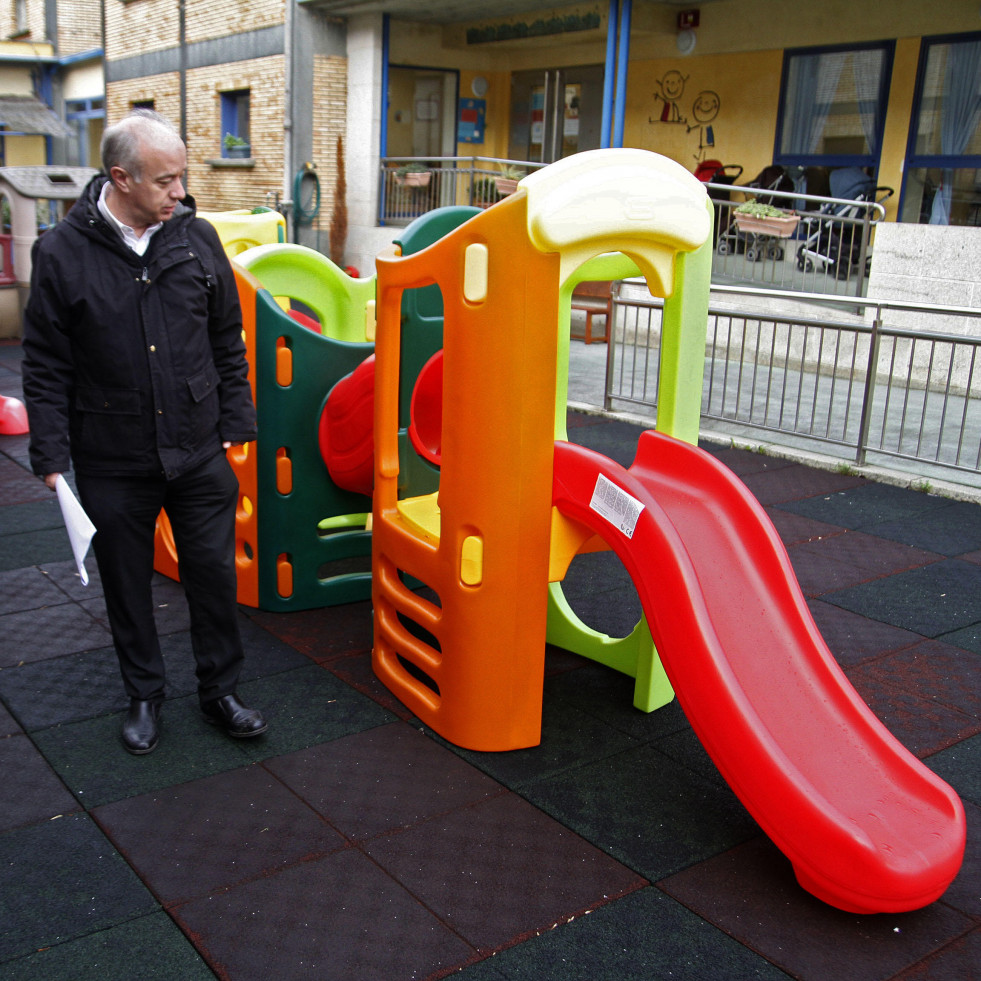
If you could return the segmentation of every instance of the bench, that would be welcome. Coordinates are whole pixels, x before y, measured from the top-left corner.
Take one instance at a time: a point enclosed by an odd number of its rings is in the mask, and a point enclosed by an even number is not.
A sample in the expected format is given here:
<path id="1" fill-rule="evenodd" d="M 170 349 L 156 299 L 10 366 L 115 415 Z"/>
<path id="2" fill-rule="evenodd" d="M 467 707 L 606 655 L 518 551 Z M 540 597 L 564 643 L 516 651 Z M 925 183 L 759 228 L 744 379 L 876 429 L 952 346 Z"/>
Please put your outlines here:
<path id="1" fill-rule="evenodd" d="M 583 340 L 587 345 L 593 341 L 608 342 L 610 325 L 612 317 L 612 281 L 584 281 L 576 286 L 571 296 L 571 309 L 585 312 L 586 318 Z M 593 336 L 593 318 L 596 314 L 604 317 L 603 336 Z"/>

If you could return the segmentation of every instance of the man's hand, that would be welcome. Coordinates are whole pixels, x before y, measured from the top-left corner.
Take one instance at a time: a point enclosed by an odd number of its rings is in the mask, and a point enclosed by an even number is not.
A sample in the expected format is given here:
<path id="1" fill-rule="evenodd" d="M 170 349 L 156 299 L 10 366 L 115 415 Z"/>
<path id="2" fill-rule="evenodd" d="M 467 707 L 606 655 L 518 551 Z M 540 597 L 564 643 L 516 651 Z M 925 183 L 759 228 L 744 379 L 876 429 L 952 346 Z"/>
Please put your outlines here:
<path id="1" fill-rule="evenodd" d="M 52 473 L 44 476 L 43 480 L 46 485 L 51 491 L 55 491 L 57 479 L 60 475 L 60 473 Z"/>

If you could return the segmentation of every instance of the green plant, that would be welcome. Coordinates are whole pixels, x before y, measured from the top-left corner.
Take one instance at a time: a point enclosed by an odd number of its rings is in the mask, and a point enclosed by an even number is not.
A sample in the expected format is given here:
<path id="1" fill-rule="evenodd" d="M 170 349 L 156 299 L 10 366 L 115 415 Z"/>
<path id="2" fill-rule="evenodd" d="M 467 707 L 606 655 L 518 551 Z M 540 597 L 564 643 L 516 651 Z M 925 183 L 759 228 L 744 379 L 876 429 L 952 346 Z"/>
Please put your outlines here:
<path id="1" fill-rule="evenodd" d="M 754 199 L 746 202 L 735 208 L 735 213 L 757 218 L 778 217 L 787 217 L 789 212 L 771 205 L 758 202 Z"/>
<path id="2" fill-rule="evenodd" d="M 226 133 L 223 141 L 225 149 L 231 149 L 235 147 L 240 147 L 249 146 L 249 142 L 246 140 L 230 133 Z"/>
<path id="3" fill-rule="evenodd" d="M 516 165 L 504 164 L 499 165 L 501 178 L 509 180 L 521 180 L 526 174 L 525 169 Z"/>
<path id="4" fill-rule="evenodd" d="M 397 168 L 395 172 L 396 176 L 400 177 L 404 177 L 412 173 L 426 173 L 430 171 L 430 168 L 418 163 L 408 163 Z"/>
<path id="5" fill-rule="evenodd" d="M 474 178 L 473 185 L 473 198 L 475 202 L 487 203 L 488 202 L 492 203 L 497 200 L 498 194 L 494 180 L 488 177 Z"/>

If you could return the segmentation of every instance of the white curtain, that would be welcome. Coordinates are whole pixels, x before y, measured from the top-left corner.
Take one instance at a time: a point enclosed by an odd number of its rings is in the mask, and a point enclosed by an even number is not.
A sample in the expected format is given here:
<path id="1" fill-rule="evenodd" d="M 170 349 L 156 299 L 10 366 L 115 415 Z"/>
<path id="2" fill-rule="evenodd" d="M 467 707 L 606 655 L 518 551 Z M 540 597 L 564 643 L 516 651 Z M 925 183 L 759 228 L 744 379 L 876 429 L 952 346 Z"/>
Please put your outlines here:
<path id="1" fill-rule="evenodd" d="M 981 123 L 981 41 L 947 44 L 944 93 L 941 109 L 941 154 L 954 156 L 962 154 Z M 935 194 L 929 224 L 949 225 L 953 170 L 944 170 L 942 185 Z"/>
<path id="2" fill-rule="evenodd" d="M 839 52 L 794 57 L 789 75 L 787 114 L 789 125 L 789 137 L 784 151 L 794 154 L 813 154 L 819 152 L 828 114 L 836 93 L 846 53 Z"/>

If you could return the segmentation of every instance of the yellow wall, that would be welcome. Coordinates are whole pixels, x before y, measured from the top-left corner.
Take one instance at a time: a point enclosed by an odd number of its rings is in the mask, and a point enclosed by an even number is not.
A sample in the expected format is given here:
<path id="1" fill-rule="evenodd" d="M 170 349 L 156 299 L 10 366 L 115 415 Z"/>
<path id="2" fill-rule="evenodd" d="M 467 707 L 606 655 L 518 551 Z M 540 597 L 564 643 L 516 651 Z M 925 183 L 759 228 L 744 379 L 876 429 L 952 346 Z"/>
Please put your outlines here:
<path id="1" fill-rule="evenodd" d="M 742 166 L 741 184 L 751 179 L 771 163 L 778 98 L 782 53 L 772 52 L 649 60 L 632 63 L 626 108 L 625 144 L 662 153 L 694 171 L 701 159 L 718 159 L 724 164 Z M 703 93 L 717 94 L 718 113 L 712 118 L 708 108 L 712 103 Z M 714 146 L 701 146 L 707 142 L 709 127 L 714 137 Z M 682 93 L 667 103 L 666 96 Z"/>
<path id="2" fill-rule="evenodd" d="M 981 11 L 976 0 L 950 0 L 928 5 L 919 0 L 825 0 L 811 5 L 772 0 L 708 3 L 701 6 L 695 53 L 683 58 L 676 48 L 678 6 L 634 0 L 626 103 L 625 144 L 662 152 L 692 170 L 705 157 L 744 167 L 740 182 L 751 180 L 772 162 L 783 54 L 786 48 L 897 39 L 878 183 L 894 187 L 897 193 L 887 202 L 887 217 L 896 217 L 921 37 L 981 30 Z M 600 9 L 602 29 L 578 35 L 466 45 L 466 24 L 442 28 L 398 22 L 392 33 L 392 63 L 459 69 L 461 98 L 470 98 L 472 77 L 482 74 L 488 81 L 485 143 L 458 145 L 458 155 L 507 157 L 511 71 L 605 63 L 606 2 L 579 5 L 581 9 Z M 718 115 L 710 122 L 715 147 L 698 147 L 705 128 L 692 117 L 695 98 L 703 91 L 718 94 Z M 663 103 L 657 96 L 672 70 L 683 76 L 683 92 L 677 100 L 679 122 L 661 122 Z"/>

